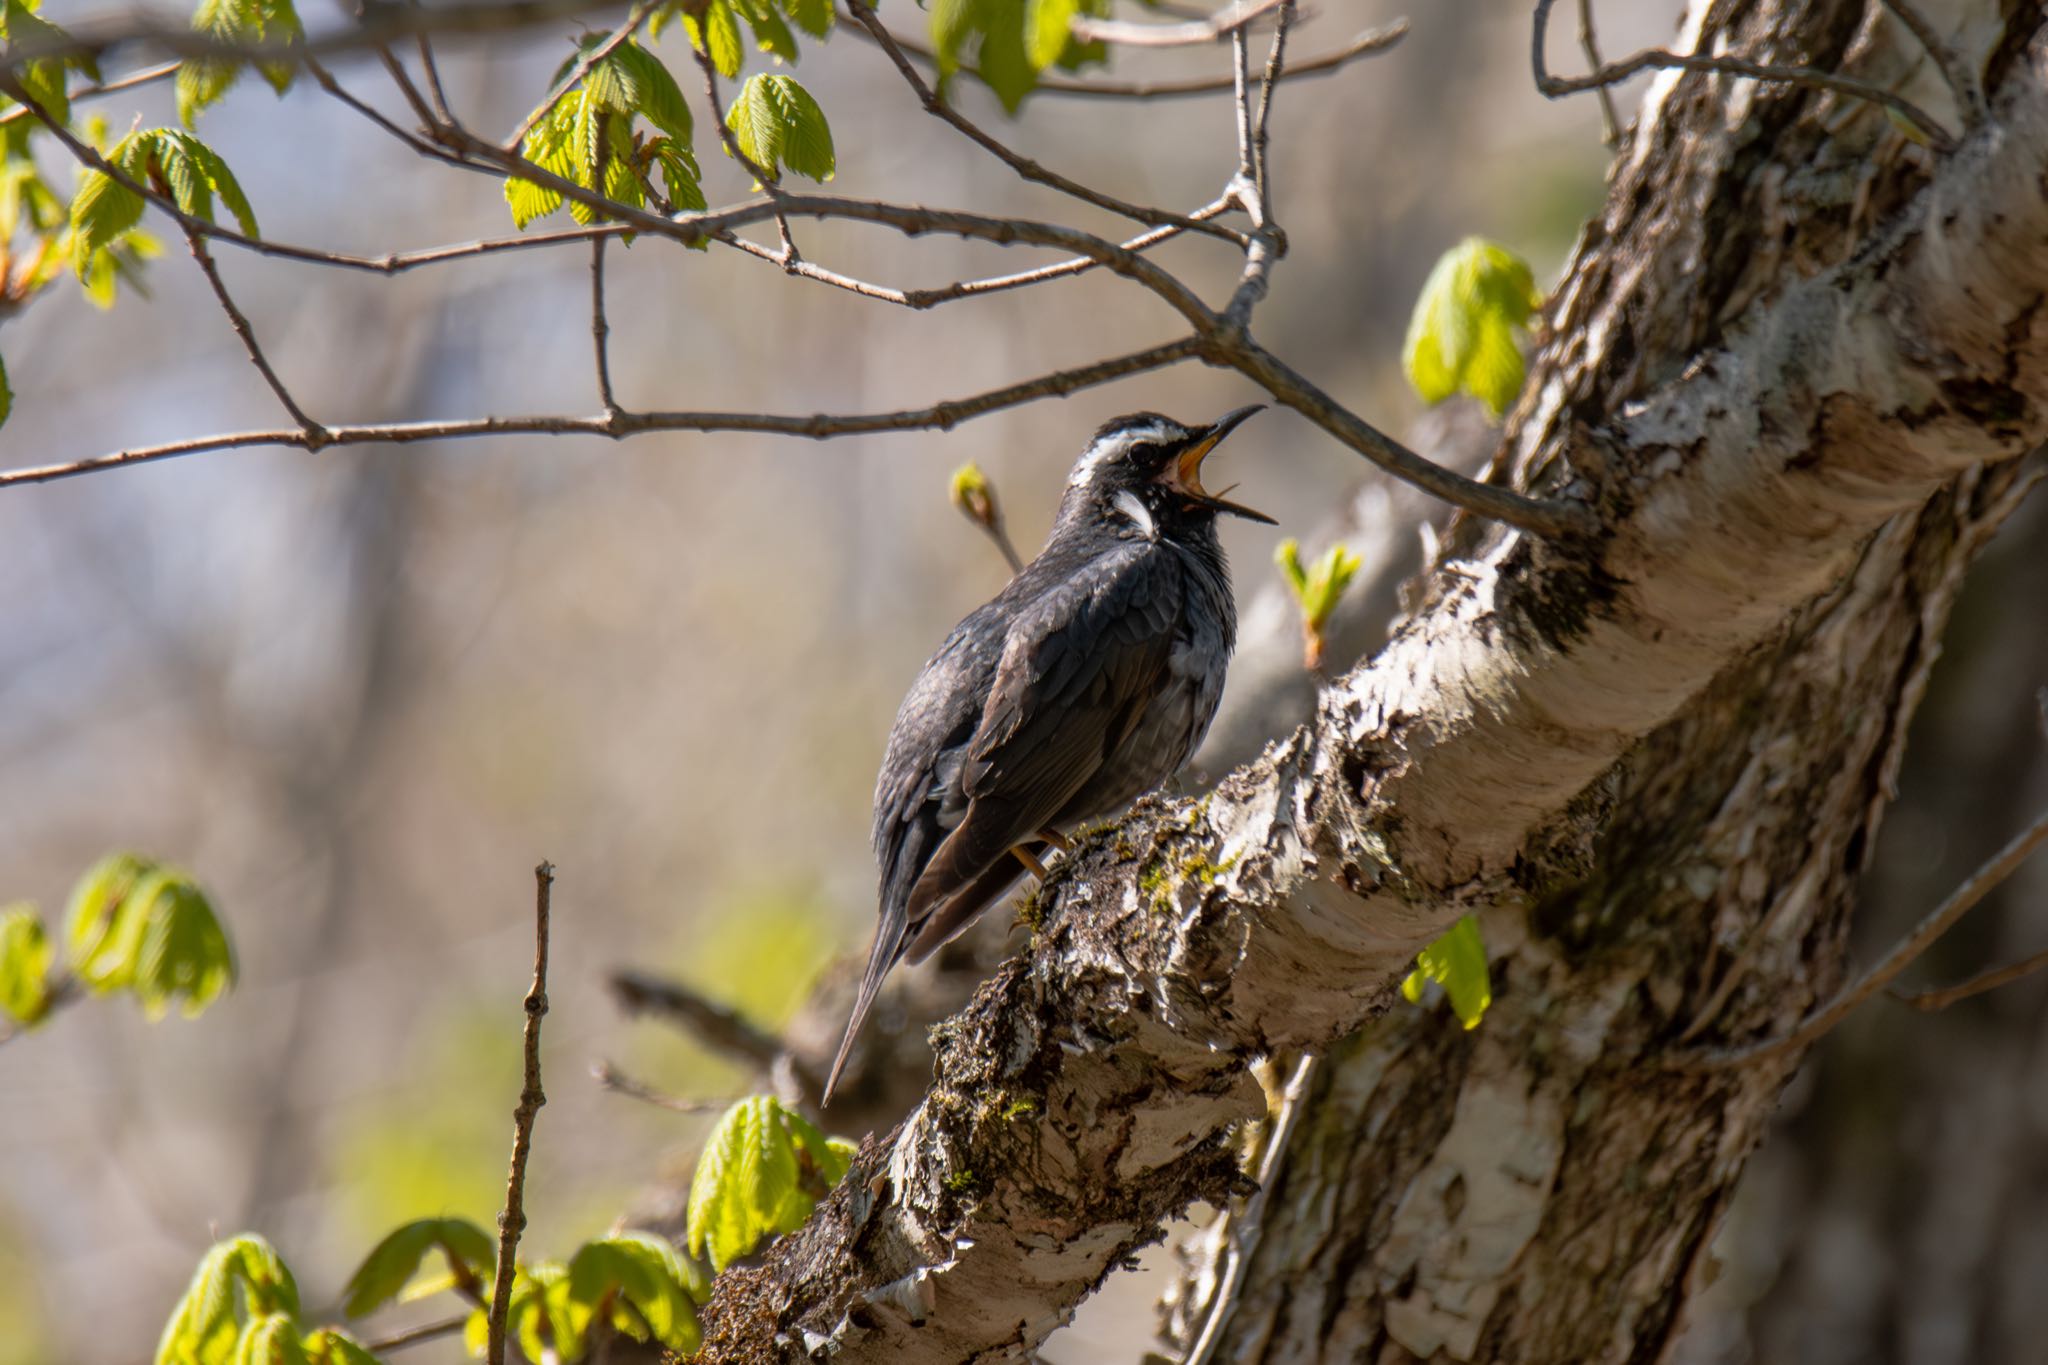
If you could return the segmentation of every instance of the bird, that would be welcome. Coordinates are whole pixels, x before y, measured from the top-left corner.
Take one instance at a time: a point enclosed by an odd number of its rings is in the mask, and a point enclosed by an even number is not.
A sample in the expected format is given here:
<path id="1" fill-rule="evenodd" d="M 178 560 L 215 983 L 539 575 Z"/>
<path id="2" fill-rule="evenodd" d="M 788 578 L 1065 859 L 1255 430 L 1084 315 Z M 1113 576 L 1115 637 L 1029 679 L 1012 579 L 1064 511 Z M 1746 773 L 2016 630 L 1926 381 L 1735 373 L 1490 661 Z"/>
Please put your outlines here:
<path id="1" fill-rule="evenodd" d="M 855 1003 L 820 1100 L 827 1105 L 882 982 L 898 962 L 918 963 L 963 929 L 1027 870 L 1042 879 L 1041 849 L 1068 846 L 1064 831 L 1114 812 L 1175 775 L 1198 745 L 1215 714 L 1237 628 L 1228 564 L 1215 529 L 1219 513 L 1272 524 L 1274 519 L 1208 491 L 1199 478 L 1203 463 L 1220 442 L 1264 405 L 1251 405 L 1197 427 L 1148 411 L 1120 417 L 1100 426 L 1071 470 L 1048 541 L 1000 593 L 959 622 L 911 685 L 893 722 L 875 789 L 872 841 L 879 869 L 878 923 Z"/>

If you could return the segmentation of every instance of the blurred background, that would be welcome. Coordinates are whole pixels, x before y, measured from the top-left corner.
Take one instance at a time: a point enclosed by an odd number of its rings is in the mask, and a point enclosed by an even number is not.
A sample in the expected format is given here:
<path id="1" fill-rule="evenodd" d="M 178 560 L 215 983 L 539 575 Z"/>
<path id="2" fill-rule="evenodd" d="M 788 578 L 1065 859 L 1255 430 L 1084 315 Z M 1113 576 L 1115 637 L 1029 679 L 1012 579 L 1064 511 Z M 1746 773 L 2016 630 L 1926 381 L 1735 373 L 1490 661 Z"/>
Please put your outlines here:
<path id="1" fill-rule="evenodd" d="M 589 1074 L 600 1058 L 676 1096 L 732 1096 L 743 1074 L 659 1024 L 624 1019 L 603 984 L 621 966 L 677 977 L 777 1027 L 836 953 L 865 950 L 874 886 L 867 841 L 873 773 L 900 692 L 954 620 L 1002 585 L 1002 562 L 946 503 L 947 473 L 972 458 L 993 477 L 1025 553 L 1042 537 L 1070 463 L 1097 422 L 1142 407 L 1199 420 L 1251 399 L 1245 382 L 1193 365 L 936 432 L 816 443 L 719 434 L 219 453 L 0 494 L 0 894 L 59 914 L 73 879 L 103 852 L 126 847 L 185 864 L 212 893 L 241 950 L 242 985 L 198 1022 L 147 1026 L 126 1003 L 84 1002 L 0 1054 L 0 1364 L 143 1361 L 201 1251 L 217 1234 L 261 1230 L 298 1271 L 309 1306 L 329 1304 L 370 1242 L 399 1220 L 446 1211 L 488 1222 L 500 1201 L 531 941 L 532 864 L 556 861 L 555 954 L 527 1247 L 557 1255 L 610 1224 L 647 1184 L 688 1169 L 708 1122 L 602 1091 Z M 1409 308 L 1435 256 L 1470 232 L 1506 241 L 1553 282 L 1606 170 L 1596 104 L 1544 102 L 1531 88 L 1522 6 L 1337 0 L 1295 34 L 1294 55 L 1319 53 L 1405 13 L 1414 30 L 1393 52 L 1284 88 L 1275 112 L 1275 186 L 1292 249 L 1258 318 L 1263 341 L 1390 430 L 1419 417 L 1397 363 Z M 1866 1052 L 1988 1058 L 1983 1088 L 2011 1131 L 1980 1217 L 2045 1228 L 2043 992 L 2023 986 L 1938 1019 L 1860 1020 L 1829 1048 L 1751 1184 L 1767 1192 L 1724 1238 L 1733 1265 L 1692 1344 L 1701 1360 L 1888 1358 L 1907 1270 L 1881 1246 L 1916 1214 L 1926 1165 L 1948 1170 L 1992 1118 L 1940 1119 L 1839 1069 Z M 916 315 L 787 277 L 759 260 L 650 241 L 609 252 L 613 377 L 625 406 L 861 412 L 953 397 L 1174 336 L 1175 320 L 1146 293 L 1095 275 Z M 384 280 L 219 251 L 224 275 L 299 401 L 329 422 L 595 410 L 584 249 L 502 254 Z M 280 419 L 197 272 L 173 241 L 139 296 L 102 313 L 60 286 L 0 331 L 18 401 L 0 440 L 0 465 L 29 465 Z M 268 237 L 378 253 L 510 231 L 497 181 L 428 164 L 306 85 L 282 100 L 248 77 L 201 127 L 240 175 Z M 1922 744 L 1864 929 L 1879 943 L 1968 869 L 1946 853 L 1945 826 L 2000 818 L 2014 784 L 2043 785 L 2043 765 L 2008 716 L 2042 676 L 2044 646 L 2015 641 L 1974 587 L 1922 728 Z M 841 35 L 800 71 L 834 123 L 843 192 L 1122 228 L 1031 188 L 919 110 L 880 54 Z M 1227 98 L 1143 105 L 1037 98 L 1013 125 L 979 87 L 962 85 L 963 107 L 1045 163 L 1136 201 L 1189 209 L 1213 197 L 1236 160 Z M 1367 480 L 1364 464 L 1286 413 L 1264 415 L 1220 454 L 1220 478 L 1282 524 L 1225 528 L 1244 599 L 1271 585 L 1276 537 L 1311 534 Z M 864 278 L 915 287 L 1037 263 L 1044 255 L 832 225 L 798 227 L 807 257 Z M 515 128 L 581 28 L 572 23 L 444 52 L 450 99 L 480 132 Z M 1058 1361 L 1135 1360 L 1150 1333 L 1157 1276 L 1125 1275 L 1048 1352 Z M 1668 38 L 1677 7 L 1604 5 L 1610 53 Z M 1215 298 L 1235 275 L 1227 247 L 1182 241 L 1162 255 Z M 740 198 L 748 182 L 713 146 L 696 81 L 685 79 L 713 203 Z M 2013 526 L 1979 580 L 2048 599 L 2041 561 L 2012 555 Z M 1113 76 L 1222 72 L 1221 49 L 1122 57 Z M 174 121 L 163 85 L 99 102 L 114 129 Z M 395 115 L 400 102 L 372 62 L 345 61 L 336 73 Z M 2026 932 L 1987 907 L 1980 954 Z M 118 13 L 94 2 L 47 0 L 60 24 Z M 686 66 L 679 32 L 656 50 Z M 445 1341 L 407 1359 L 457 1359 Z"/>

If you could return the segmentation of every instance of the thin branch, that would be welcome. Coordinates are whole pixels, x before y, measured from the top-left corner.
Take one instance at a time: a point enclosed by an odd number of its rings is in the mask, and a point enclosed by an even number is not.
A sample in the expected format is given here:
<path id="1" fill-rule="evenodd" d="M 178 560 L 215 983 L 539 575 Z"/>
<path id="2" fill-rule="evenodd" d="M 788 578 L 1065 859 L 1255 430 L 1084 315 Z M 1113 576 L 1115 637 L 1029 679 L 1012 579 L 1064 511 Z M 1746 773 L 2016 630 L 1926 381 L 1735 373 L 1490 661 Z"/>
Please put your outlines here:
<path id="1" fill-rule="evenodd" d="M 307 450 L 317 450 L 324 442 L 324 429 L 302 409 L 270 364 L 246 316 L 233 300 L 203 237 L 188 231 L 186 235 L 190 252 L 204 275 L 250 360 L 285 410 L 299 425 L 307 440 Z"/>
<path id="2" fill-rule="evenodd" d="M 1213 223 L 1202 223 L 1158 209 L 1132 204 L 1086 187 L 1012 150 L 939 98 L 935 90 L 919 75 L 893 34 L 879 22 L 872 7 L 863 0 L 846 0 L 849 13 L 877 46 L 881 48 L 928 112 L 948 124 L 1002 161 L 1025 180 L 1041 184 L 1096 207 L 1150 225 L 1171 224 L 1243 245 L 1243 234 Z"/>
<path id="3" fill-rule="evenodd" d="M 2005 881 L 2048 837 L 2048 811 L 1985 863 L 1894 947 L 1877 965 L 1784 1035 L 1748 1045 L 1676 1058 L 1674 1064 L 1683 1068 L 1718 1067 L 1748 1063 L 1803 1048 L 1833 1029 L 1854 1009 L 1886 987 L 1996 887 Z"/>
<path id="4" fill-rule="evenodd" d="M 689 1100 L 663 1092 L 620 1071 L 609 1062 L 601 1060 L 593 1065 L 592 1073 L 602 1088 L 671 1112 L 687 1114 L 721 1113 L 735 1102 L 733 1097 L 699 1100 Z"/>
<path id="5" fill-rule="evenodd" d="M 404 444 L 485 436 L 586 434 L 616 438 L 658 431 L 745 431 L 823 439 L 842 435 L 949 428 L 963 421 L 1045 397 L 1063 396 L 1200 355 L 1204 344 L 1193 336 L 956 400 L 946 400 L 921 408 L 879 413 L 811 416 L 699 411 L 643 412 L 578 417 L 568 416 L 489 417 L 460 420 L 329 426 L 323 445 Z M 0 472 L 0 487 L 41 482 L 210 451 L 265 446 L 309 448 L 303 431 L 283 428 L 206 436 L 123 450 L 85 459 Z"/>
<path id="6" fill-rule="evenodd" d="M 726 114 L 718 87 L 718 71 L 709 54 L 707 45 L 703 48 L 692 47 L 692 51 L 703 78 L 707 98 L 721 143 L 727 153 L 751 175 L 761 189 L 773 198 L 781 193 L 776 177 L 758 163 L 742 149 L 726 121 Z M 777 221 L 786 239 L 787 233 L 786 221 L 778 216 Z"/>
<path id="7" fill-rule="evenodd" d="M 2048 967 L 2048 951 L 2043 951 L 2016 963 L 1983 972 L 1953 986 L 1912 993 L 1891 992 L 1896 999 L 1922 1012 L 1938 1012 L 1966 999 L 1998 988 Z"/>
<path id="8" fill-rule="evenodd" d="M 1783 83 L 1841 94 L 1889 108 L 1923 131 L 1937 151 L 1945 154 L 1954 150 L 1955 140 L 1942 124 L 1913 102 L 1869 82 L 1816 68 L 1764 65 L 1733 57 L 1675 53 L 1663 48 L 1646 49 L 1580 77 L 1560 78 L 1548 73 L 1544 50 L 1549 14 L 1556 0 L 1536 0 L 1532 42 L 1532 66 L 1538 91 L 1550 99 L 1610 86 L 1650 69 L 1677 69 Z"/>
<path id="9" fill-rule="evenodd" d="M 583 54 L 567 74 L 503 144 L 504 151 L 517 154 L 530 133 L 593 68 L 634 35 L 654 7 L 648 0 L 641 0 L 630 13 L 626 22 L 606 40 Z"/>
<path id="10" fill-rule="evenodd" d="M 1084 42 L 1095 41 L 1118 45 L 1156 48 L 1199 45 L 1216 41 L 1236 32 L 1291 0 L 1241 0 L 1236 4 L 1206 19 L 1174 25 L 1152 25 L 1078 15 L 1070 21 L 1070 31 L 1075 39 Z"/>
<path id="11" fill-rule="evenodd" d="M 701 995 L 681 983 L 632 970 L 618 970 L 608 980 L 613 996 L 631 1016 L 652 1015 L 679 1027 L 714 1050 L 768 1071 L 788 1049 L 781 1039 L 752 1023 L 730 1007 Z"/>
<path id="12" fill-rule="evenodd" d="M 1577 0 L 1579 41 L 1590 68 L 1596 71 L 1602 69 L 1603 61 L 1598 46 L 1593 13 L 1593 0 Z M 1610 148 L 1618 147 L 1620 138 L 1620 123 L 1610 87 L 1603 85 L 1597 88 L 1596 95 L 1603 119 L 1604 143 Z"/>
<path id="13" fill-rule="evenodd" d="M 1551 539 L 1588 535 L 1595 528 L 1591 514 L 1578 505 L 1533 499 L 1506 488 L 1478 482 L 1431 462 L 1362 420 L 1292 368 L 1242 334 L 1211 342 L 1210 357 L 1239 370 L 1285 405 L 1291 407 L 1395 477 L 1469 512 Z"/>
<path id="14" fill-rule="evenodd" d="M 1270 142 L 1270 117 L 1275 89 L 1285 72 L 1285 53 L 1287 37 L 1298 12 L 1294 0 L 1287 0 L 1280 10 L 1261 81 L 1259 103 L 1253 123 L 1253 142 L 1257 189 L 1267 220 L 1271 218 L 1272 196 L 1268 153 Z"/>
<path id="15" fill-rule="evenodd" d="M 422 127 L 431 128 L 435 126 L 437 117 L 409 73 L 388 44 L 379 44 L 375 50 L 380 61 L 418 119 Z"/>
<path id="16" fill-rule="evenodd" d="M 610 330 L 606 315 L 604 275 L 604 252 L 607 239 L 603 235 L 591 238 L 591 259 L 592 325 L 595 370 L 601 402 L 608 416 L 618 416 L 623 412 L 614 395 L 608 356 L 608 338 Z"/>
<path id="17" fill-rule="evenodd" d="M 1008 533 L 999 496 L 993 483 L 973 465 L 961 467 L 953 477 L 949 499 L 965 518 L 988 538 L 1003 558 L 1013 577 L 1023 571 L 1024 563 Z"/>
<path id="18" fill-rule="evenodd" d="M 463 1314 L 423 1324 L 368 1343 L 366 1349 L 379 1355 L 435 1340 L 462 1332 L 467 1323 L 469 1315 Z"/>
<path id="19" fill-rule="evenodd" d="M 68 94 L 68 101 L 73 104 L 150 84 L 173 77 L 184 63 L 172 61 L 145 68 L 115 80 L 82 87 Z M 0 115 L 0 128 L 33 115 L 25 106 L 18 106 Z"/>
<path id="20" fill-rule="evenodd" d="M 498 1219 L 499 1241 L 491 1304 L 488 1316 L 485 1358 L 489 1365 L 504 1365 L 506 1329 L 519 1240 L 527 1222 L 523 1202 L 526 1168 L 537 1111 L 547 1102 L 542 1086 L 540 1050 L 541 1021 L 549 1009 L 546 982 L 549 951 L 550 906 L 554 867 L 544 860 L 535 867 L 535 948 L 532 980 L 523 1002 L 525 1021 L 523 1032 L 524 1082 L 514 1113 L 514 1134 L 509 1165 L 505 1206 Z"/>
<path id="21" fill-rule="evenodd" d="M 1230 93 L 1234 86 L 1229 76 L 1150 81 L 1073 80 L 1043 76 L 1031 87 L 1035 95 L 1141 101 L 1162 100 Z M 1365 30 L 1341 49 L 1290 66 L 1285 74 L 1287 79 L 1328 74 L 1358 58 L 1389 50 L 1408 34 L 1408 21 L 1400 18 L 1383 27 Z M 931 49 L 891 30 L 890 39 L 908 56 L 928 66 L 937 67 L 937 56 Z M 963 64 L 960 73 L 986 81 L 977 67 Z M 873 36 L 857 26 L 851 31 L 869 42 L 875 41 Z"/>
<path id="22" fill-rule="evenodd" d="M 1973 129 L 1982 123 L 1989 111 L 1981 84 L 1973 65 L 1945 41 L 1927 18 L 1908 0 L 1884 0 L 1884 4 L 1911 32 L 1941 72 L 1955 99 L 1966 130 Z"/>
<path id="23" fill-rule="evenodd" d="M 490 168 L 480 167 L 429 142 L 402 127 L 371 105 L 346 90 L 323 64 L 316 59 L 309 59 L 305 65 L 321 89 L 420 155 L 465 169 L 490 174 L 498 174 Z"/>
<path id="24" fill-rule="evenodd" d="M 425 7 L 387 2 L 365 6 L 364 14 L 327 32 L 302 38 L 257 41 L 225 40 L 177 21 L 135 15 L 74 25 L 63 37 L 20 42 L 10 47 L 5 66 L 16 71 L 30 61 L 88 58 L 96 61 L 114 49 L 133 44 L 147 44 L 182 59 L 205 58 L 296 65 L 307 59 L 374 49 L 396 41 L 419 36 L 476 37 L 530 28 L 620 5 L 621 0 L 504 0 Z"/>

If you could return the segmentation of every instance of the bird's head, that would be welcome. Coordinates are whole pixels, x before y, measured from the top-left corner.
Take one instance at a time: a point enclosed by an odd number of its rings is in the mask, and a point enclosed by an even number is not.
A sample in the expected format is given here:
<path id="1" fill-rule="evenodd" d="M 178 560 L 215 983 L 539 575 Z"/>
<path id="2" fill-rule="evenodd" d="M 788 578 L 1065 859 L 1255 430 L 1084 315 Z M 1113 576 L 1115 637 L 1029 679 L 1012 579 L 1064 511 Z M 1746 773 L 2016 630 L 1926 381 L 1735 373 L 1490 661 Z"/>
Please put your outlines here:
<path id="1" fill-rule="evenodd" d="M 1101 518 L 1122 518 L 1150 534 L 1181 525 L 1212 522 L 1217 513 L 1228 513 L 1273 525 L 1273 518 L 1209 492 L 1200 481 L 1202 462 L 1230 432 L 1264 405 L 1242 407 L 1205 426 L 1189 426 L 1157 413 L 1140 413 L 1112 419 L 1097 431 L 1070 475 L 1064 505 L 1079 513 Z"/>

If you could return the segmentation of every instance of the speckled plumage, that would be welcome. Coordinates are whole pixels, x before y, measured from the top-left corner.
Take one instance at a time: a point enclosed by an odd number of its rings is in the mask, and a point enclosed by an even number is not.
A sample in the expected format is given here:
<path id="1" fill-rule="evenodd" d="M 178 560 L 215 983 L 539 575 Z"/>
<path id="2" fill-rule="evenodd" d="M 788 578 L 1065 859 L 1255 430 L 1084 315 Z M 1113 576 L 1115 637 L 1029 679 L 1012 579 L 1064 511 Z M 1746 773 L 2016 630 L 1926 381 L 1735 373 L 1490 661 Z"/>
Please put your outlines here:
<path id="1" fill-rule="evenodd" d="M 1122 418 L 1100 429 L 1076 465 L 1045 548 L 997 596 L 961 621 L 914 681 L 895 718 L 876 787 L 873 838 L 880 874 L 878 928 L 857 1002 L 826 1090 L 827 1098 L 881 981 L 898 960 L 921 961 L 997 898 L 1025 869 L 1011 849 L 1036 844 L 1040 830 L 1060 830 L 1113 812 L 1179 771 L 1213 719 L 1235 635 L 1236 616 L 1228 569 L 1213 523 L 1219 510 L 1259 516 L 1209 495 L 1199 486 L 1198 465 L 1208 450 L 1254 409 L 1246 408 L 1209 427 L 1190 428 L 1151 413 Z"/>

